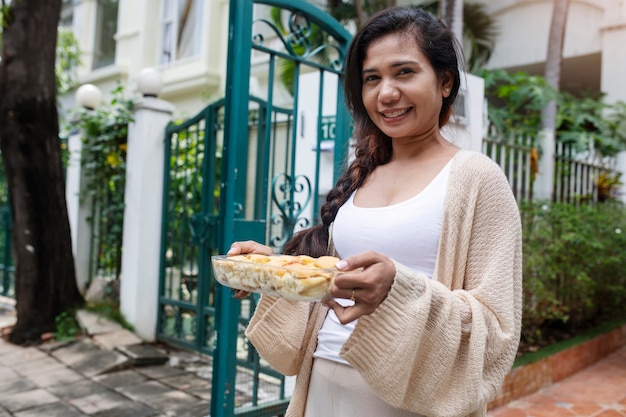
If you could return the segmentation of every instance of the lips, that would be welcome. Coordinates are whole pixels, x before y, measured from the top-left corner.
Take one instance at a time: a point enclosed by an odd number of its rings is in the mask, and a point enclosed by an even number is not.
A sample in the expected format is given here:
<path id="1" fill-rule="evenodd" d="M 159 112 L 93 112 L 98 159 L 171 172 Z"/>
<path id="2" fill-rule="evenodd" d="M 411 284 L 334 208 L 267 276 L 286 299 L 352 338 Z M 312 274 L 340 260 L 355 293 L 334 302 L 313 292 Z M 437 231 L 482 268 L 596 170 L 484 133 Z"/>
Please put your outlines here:
<path id="1" fill-rule="evenodd" d="M 395 118 L 401 116 L 405 114 L 411 109 L 408 108 L 403 109 L 394 111 L 381 112 L 382 115 L 387 118 Z"/>

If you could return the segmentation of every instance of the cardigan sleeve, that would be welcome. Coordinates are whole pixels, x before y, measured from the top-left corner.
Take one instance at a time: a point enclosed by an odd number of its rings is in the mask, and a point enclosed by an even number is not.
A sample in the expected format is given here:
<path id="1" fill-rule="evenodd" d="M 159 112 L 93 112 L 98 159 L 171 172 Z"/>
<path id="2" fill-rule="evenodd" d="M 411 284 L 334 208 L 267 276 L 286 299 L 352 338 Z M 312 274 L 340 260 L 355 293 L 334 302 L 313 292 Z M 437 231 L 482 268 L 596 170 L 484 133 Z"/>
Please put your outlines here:
<path id="1" fill-rule="evenodd" d="M 386 299 L 372 315 L 360 317 L 353 333 L 343 347 L 341 355 L 354 366 L 382 399 L 395 406 L 432 417 L 466 416 L 484 410 L 488 402 L 494 398 L 513 362 L 517 350 L 521 328 L 522 268 L 521 227 L 518 208 L 505 177 L 498 166 L 480 157 L 472 157 L 463 165 L 460 177 L 450 178 L 437 264 L 433 279 L 417 274 L 398 264 L 394 283 Z"/>
<path id="2" fill-rule="evenodd" d="M 275 369 L 285 375 L 294 375 L 299 371 L 303 358 L 307 341 L 306 337 L 310 337 L 307 330 L 308 320 L 312 304 L 308 302 L 300 302 L 263 295 L 246 330 L 246 335 L 255 347 L 260 355 Z"/>

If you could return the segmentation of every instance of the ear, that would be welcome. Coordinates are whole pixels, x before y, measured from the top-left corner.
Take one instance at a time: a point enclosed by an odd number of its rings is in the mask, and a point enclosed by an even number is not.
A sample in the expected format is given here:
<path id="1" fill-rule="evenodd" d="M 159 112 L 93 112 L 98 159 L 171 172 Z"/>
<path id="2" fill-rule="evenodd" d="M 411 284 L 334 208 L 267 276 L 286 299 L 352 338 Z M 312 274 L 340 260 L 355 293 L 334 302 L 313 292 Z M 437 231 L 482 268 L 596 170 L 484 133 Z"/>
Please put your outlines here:
<path id="1" fill-rule="evenodd" d="M 444 98 L 446 98 L 450 95 L 452 86 L 453 86 L 453 79 L 452 75 L 448 72 L 445 72 L 441 78 L 441 93 Z"/>

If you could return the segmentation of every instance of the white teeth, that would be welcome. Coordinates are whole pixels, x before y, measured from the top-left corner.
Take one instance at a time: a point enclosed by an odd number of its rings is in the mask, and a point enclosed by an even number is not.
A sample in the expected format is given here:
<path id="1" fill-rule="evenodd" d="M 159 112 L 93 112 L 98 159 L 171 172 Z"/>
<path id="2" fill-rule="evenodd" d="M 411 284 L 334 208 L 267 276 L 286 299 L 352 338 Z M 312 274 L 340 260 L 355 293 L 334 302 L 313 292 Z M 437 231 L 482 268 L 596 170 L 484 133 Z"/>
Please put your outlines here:
<path id="1" fill-rule="evenodd" d="M 407 109 L 403 109 L 405 110 L 400 110 L 395 112 L 389 113 L 383 113 L 384 116 L 390 118 L 398 117 L 399 116 L 407 112 Z"/>

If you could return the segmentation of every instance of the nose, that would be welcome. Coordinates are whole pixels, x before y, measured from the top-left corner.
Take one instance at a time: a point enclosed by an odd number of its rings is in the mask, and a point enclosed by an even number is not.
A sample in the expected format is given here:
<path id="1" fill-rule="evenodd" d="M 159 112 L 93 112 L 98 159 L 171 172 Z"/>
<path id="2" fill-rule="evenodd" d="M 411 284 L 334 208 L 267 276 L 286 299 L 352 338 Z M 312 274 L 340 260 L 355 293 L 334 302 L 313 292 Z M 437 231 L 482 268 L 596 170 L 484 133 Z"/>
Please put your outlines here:
<path id="1" fill-rule="evenodd" d="M 396 86 L 392 82 L 388 81 L 383 81 L 380 88 L 379 99 L 384 103 L 392 102 L 398 100 L 400 93 Z"/>

